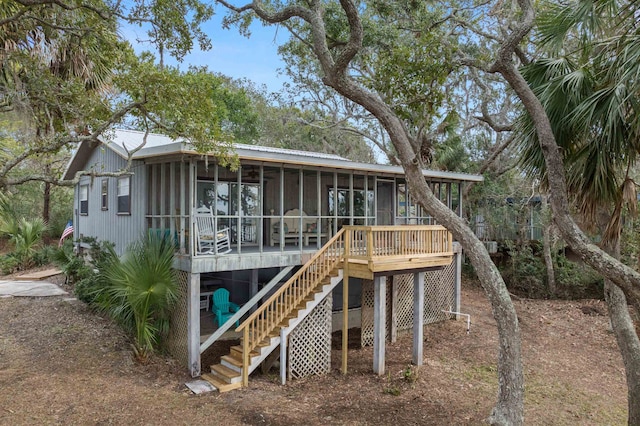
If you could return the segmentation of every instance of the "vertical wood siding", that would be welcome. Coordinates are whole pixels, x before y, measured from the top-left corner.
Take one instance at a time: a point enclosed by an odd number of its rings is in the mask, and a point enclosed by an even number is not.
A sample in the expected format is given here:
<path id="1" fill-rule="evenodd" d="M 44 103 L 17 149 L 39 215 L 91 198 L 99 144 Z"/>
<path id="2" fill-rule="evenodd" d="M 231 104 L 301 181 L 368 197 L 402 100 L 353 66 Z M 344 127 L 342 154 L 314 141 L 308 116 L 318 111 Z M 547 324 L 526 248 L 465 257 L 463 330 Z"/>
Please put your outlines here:
<path id="1" fill-rule="evenodd" d="M 146 232 L 147 226 L 145 222 L 147 177 L 145 165 L 140 161 L 134 161 L 131 168 L 130 195 L 131 214 L 117 214 L 117 177 L 100 177 L 92 179 L 86 176 L 81 179 L 78 186 L 89 185 L 88 210 L 88 215 L 79 215 L 80 206 L 77 189 L 74 204 L 76 222 L 74 226 L 74 237 L 78 239 L 81 235 L 87 237 L 94 237 L 101 241 L 113 241 L 117 253 L 122 254 L 130 244 L 139 239 Z M 98 172 L 111 172 L 120 170 L 126 165 L 126 161 L 108 148 L 97 148 L 93 152 L 85 166 L 85 170 L 94 170 Z M 108 179 L 108 210 L 102 210 L 101 197 L 101 183 L 103 179 Z"/>

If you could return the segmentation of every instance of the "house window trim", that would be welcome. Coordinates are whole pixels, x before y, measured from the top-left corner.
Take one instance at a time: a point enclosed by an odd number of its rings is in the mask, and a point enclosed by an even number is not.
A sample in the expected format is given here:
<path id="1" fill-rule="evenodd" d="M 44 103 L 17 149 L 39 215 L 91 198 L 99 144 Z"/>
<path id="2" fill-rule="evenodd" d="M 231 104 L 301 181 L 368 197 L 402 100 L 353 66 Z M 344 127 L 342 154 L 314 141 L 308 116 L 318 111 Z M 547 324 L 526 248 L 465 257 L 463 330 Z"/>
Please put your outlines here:
<path id="1" fill-rule="evenodd" d="M 79 214 L 83 216 L 88 216 L 89 208 L 89 186 L 88 184 L 84 184 L 79 186 L 79 192 L 78 196 L 79 202 Z M 81 198 L 83 197 L 83 189 L 85 189 L 85 199 Z M 83 207 L 83 202 L 87 203 L 86 204 L 86 208 L 84 210 Z"/>
<path id="2" fill-rule="evenodd" d="M 117 198 L 116 207 L 116 214 L 120 216 L 131 216 L 131 176 L 122 176 L 117 179 L 117 183 L 116 200 Z M 128 195 L 121 195 L 120 192 L 121 189 L 120 182 L 124 180 L 128 180 L 128 186 L 127 184 L 128 191 Z M 120 199 L 125 196 L 128 197 L 128 210 L 124 211 L 120 211 L 121 206 Z"/>
<path id="3" fill-rule="evenodd" d="M 101 184 L 101 210 L 103 211 L 107 211 L 108 209 L 108 179 L 102 179 Z"/>

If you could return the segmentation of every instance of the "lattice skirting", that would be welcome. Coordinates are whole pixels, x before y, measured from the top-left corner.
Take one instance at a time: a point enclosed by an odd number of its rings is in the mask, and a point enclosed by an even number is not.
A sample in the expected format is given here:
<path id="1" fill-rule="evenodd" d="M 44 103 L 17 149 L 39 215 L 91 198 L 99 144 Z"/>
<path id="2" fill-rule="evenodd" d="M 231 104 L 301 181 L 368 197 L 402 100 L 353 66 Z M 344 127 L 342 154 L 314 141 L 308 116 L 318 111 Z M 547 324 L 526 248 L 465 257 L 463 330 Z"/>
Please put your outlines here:
<path id="1" fill-rule="evenodd" d="M 455 283 L 456 263 L 455 259 L 450 265 L 438 270 L 425 273 L 424 323 L 428 324 L 443 321 L 451 316 L 441 311 L 448 310 L 454 305 L 455 297 Z M 413 326 L 413 274 L 401 274 L 391 277 L 387 277 L 387 316 L 386 339 L 390 339 L 393 315 L 395 317 L 396 331 L 411 330 Z M 362 289 L 361 332 L 361 343 L 362 347 L 373 345 L 374 315 L 374 290 L 373 281 L 363 280 Z M 392 297 L 395 293 L 396 299 L 392 310 Z"/>
<path id="2" fill-rule="evenodd" d="M 330 293 L 289 335 L 288 350 L 289 369 L 288 373 L 289 379 L 329 373 L 331 368 L 331 343 L 332 321 L 332 297 Z"/>
<path id="3" fill-rule="evenodd" d="M 167 339 L 167 348 L 170 354 L 184 366 L 187 368 L 189 367 L 188 342 L 188 320 L 189 316 L 188 309 L 188 273 L 183 271 L 175 271 L 178 283 L 178 298 L 171 317 L 169 333 Z"/>
<path id="4" fill-rule="evenodd" d="M 455 298 L 455 284 L 456 260 L 454 255 L 454 261 L 449 265 L 439 270 L 427 273 L 425 279 L 424 323 L 428 324 L 442 321 L 451 317 L 441 311 L 445 310 L 449 310 L 453 307 Z"/>

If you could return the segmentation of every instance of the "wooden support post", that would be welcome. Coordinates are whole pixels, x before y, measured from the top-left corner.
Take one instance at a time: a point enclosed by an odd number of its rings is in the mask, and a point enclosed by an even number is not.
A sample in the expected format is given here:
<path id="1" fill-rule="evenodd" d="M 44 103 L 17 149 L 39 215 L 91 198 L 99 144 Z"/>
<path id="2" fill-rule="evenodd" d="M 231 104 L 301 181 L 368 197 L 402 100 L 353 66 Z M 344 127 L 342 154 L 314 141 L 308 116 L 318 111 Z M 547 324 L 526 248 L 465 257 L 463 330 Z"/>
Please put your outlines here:
<path id="1" fill-rule="evenodd" d="M 189 368 L 192 377 L 200 376 L 201 372 L 200 343 L 200 273 L 191 273 L 188 275 L 187 302 L 188 315 L 187 332 L 187 341 Z"/>
<path id="2" fill-rule="evenodd" d="M 412 363 L 419 366 L 423 364 L 423 352 L 424 330 L 424 292 L 425 272 L 419 272 L 414 274 L 414 289 L 413 312 L 413 352 Z"/>
<path id="3" fill-rule="evenodd" d="M 383 375 L 385 371 L 385 367 L 386 313 L 386 277 L 377 275 L 374 279 L 374 334 L 373 357 L 373 372 L 379 375 Z"/>
<path id="4" fill-rule="evenodd" d="M 460 249 L 454 256 L 455 267 L 454 282 L 455 295 L 454 298 L 454 305 L 451 309 L 456 312 L 460 312 L 461 308 L 461 280 L 462 254 Z"/>
<path id="5" fill-rule="evenodd" d="M 281 327 L 280 332 L 280 371 L 281 383 L 282 385 L 286 384 L 287 368 L 287 344 L 286 331 L 285 327 Z"/>
<path id="6" fill-rule="evenodd" d="M 349 277 L 347 273 L 347 267 L 344 268 L 345 273 L 343 277 L 343 307 L 342 305 L 343 313 L 342 342 L 342 374 L 346 375 L 347 373 L 348 342 L 348 325 L 349 305 L 348 301 L 349 281 Z"/>

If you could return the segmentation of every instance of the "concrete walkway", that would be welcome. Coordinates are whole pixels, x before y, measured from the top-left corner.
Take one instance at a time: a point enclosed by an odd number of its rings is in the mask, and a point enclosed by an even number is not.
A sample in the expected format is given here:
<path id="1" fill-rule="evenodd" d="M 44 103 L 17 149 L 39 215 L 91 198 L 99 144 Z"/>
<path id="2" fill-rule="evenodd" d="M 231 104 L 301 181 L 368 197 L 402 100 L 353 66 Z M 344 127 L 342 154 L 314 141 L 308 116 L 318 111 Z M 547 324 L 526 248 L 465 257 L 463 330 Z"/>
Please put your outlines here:
<path id="1" fill-rule="evenodd" d="M 44 281 L 6 281 L 0 280 L 0 297 L 16 296 L 33 297 L 68 295 L 68 293 L 55 284 Z"/>

